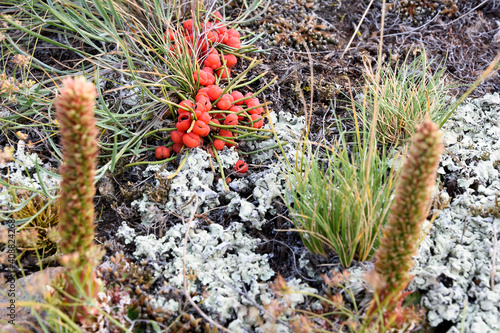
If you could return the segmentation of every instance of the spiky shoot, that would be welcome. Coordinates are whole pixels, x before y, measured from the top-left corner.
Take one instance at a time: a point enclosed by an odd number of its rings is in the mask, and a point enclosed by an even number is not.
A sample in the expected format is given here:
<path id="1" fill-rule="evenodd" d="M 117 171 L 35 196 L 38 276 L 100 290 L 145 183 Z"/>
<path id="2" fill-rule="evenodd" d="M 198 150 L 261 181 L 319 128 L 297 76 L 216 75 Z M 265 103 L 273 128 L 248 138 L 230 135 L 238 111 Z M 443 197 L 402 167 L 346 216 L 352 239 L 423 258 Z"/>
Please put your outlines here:
<path id="1" fill-rule="evenodd" d="M 96 138 L 97 134 L 93 109 L 97 95 L 95 86 L 87 81 L 82 77 L 65 79 L 59 97 L 55 103 L 57 118 L 60 124 L 61 140 L 63 147 L 63 163 L 60 168 L 62 179 L 61 184 L 60 207 L 60 220 L 59 229 L 61 237 L 60 249 L 63 254 L 68 254 L 76 252 L 85 253 L 92 246 L 94 234 L 94 213 L 93 198 L 95 194 L 94 179 L 96 166 L 97 150 Z"/>
<path id="2" fill-rule="evenodd" d="M 395 198 L 388 221 L 388 225 L 384 228 L 380 247 L 376 253 L 375 271 L 371 274 L 370 279 L 374 287 L 375 295 L 379 302 L 389 313 L 398 307 L 404 295 L 403 292 L 412 278 L 409 271 L 413 265 L 412 257 L 416 254 L 418 241 L 421 235 L 422 225 L 426 218 L 431 197 L 431 192 L 436 179 L 436 172 L 443 148 L 441 141 L 441 134 L 437 125 L 427 118 L 419 127 L 413 141 L 409 156 L 405 162 L 399 183 L 396 189 Z"/>
<path id="3" fill-rule="evenodd" d="M 63 147 L 63 163 L 60 168 L 62 178 L 60 197 L 60 221 L 59 226 L 60 240 L 60 248 L 63 255 L 61 262 L 67 269 L 63 277 L 65 281 L 63 303 L 63 310 L 77 317 L 81 323 L 90 321 L 97 310 L 90 306 L 84 305 L 96 297 L 98 290 L 98 281 L 93 270 L 102 256 L 102 252 L 93 244 L 94 232 L 94 212 L 93 199 L 95 192 L 94 181 L 97 157 L 98 153 L 96 140 L 97 132 L 93 110 L 97 94 L 95 86 L 87 81 L 82 77 L 64 79 L 59 98 L 55 102 L 57 117 L 60 125 L 61 139 Z M 68 304 L 79 304 L 83 304 L 78 306 Z"/>

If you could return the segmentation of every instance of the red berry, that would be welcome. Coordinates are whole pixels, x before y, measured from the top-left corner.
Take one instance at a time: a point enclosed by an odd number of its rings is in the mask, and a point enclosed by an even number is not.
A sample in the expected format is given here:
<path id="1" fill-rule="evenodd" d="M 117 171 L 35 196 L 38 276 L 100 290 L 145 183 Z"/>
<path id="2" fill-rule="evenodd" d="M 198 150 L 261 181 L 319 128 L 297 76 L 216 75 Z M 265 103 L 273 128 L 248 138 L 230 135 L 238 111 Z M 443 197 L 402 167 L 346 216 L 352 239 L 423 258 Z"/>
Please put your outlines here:
<path id="1" fill-rule="evenodd" d="M 165 31 L 165 34 L 164 39 L 166 43 L 167 39 L 167 35 L 168 36 L 170 41 L 172 42 L 175 38 L 174 32 L 170 29 L 169 29 Z"/>
<path id="2" fill-rule="evenodd" d="M 233 29 L 229 29 L 227 32 L 230 38 L 236 38 L 240 39 L 240 34 L 237 30 Z"/>
<path id="3" fill-rule="evenodd" d="M 199 90 L 195 98 L 196 102 L 199 102 L 200 99 L 205 98 L 209 99 L 209 96 L 207 91 L 201 91 L 201 89 Z M 202 89 L 207 89 L 205 88 L 204 88 Z"/>
<path id="4" fill-rule="evenodd" d="M 197 119 L 202 121 L 206 124 L 208 124 L 211 120 L 212 119 L 209 113 L 207 112 L 203 112 L 201 116 Z"/>
<path id="5" fill-rule="evenodd" d="M 256 128 L 261 128 L 263 125 L 263 120 L 261 116 L 256 114 L 252 114 L 251 116 L 250 114 L 251 119 L 256 122 L 253 123 L 253 127 Z"/>
<path id="6" fill-rule="evenodd" d="M 192 131 L 192 132 L 197 134 L 201 136 L 206 132 L 206 125 L 203 121 L 199 120 L 195 121 Z"/>
<path id="7" fill-rule="evenodd" d="M 232 107 L 228 110 L 233 112 L 236 113 L 240 112 L 244 110 L 243 107 L 235 105 L 234 106 L 230 106 Z"/>
<path id="8" fill-rule="evenodd" d="M 217 104 L 217 107 L 221 110 L 228 110 L 231 106 L 232 102 L 234 101 L 233 97 L 229 94 L 224 94 L 221 98 Z"/>
<path id="9" fill-rule="evenodd" d="M 254 97 L 255 98 L 250 98 L 245 100 L 244 102 L 247 106 L 248 107 L 254 107 L 260 104 L 260 103 L 259 99 L 258 99 Z"/>
<path id="10" fill-rule="evenodd" d="M 225 142 L 219 139 L 215 139 L 217 140 L 214 140 L 213 145 L 217 150 L 222 150 L 224 148 L 225 144 Z"/>
<path id="11" fill-rule="evenodd" d="M 215 20 L 220 22 L 221 20 L 222 22 L 223 18 L 220 12 L 219 11 L 215 11 L 215 12 L 211 14 L 217 18 Z"/>
<path id="12" fill-rule="evenodd" d="M 180 102 L 179 105 L 186 108 L 193 108 L 194 104 L 191 100 L 184 100 Z"/>
<path id="13" fill-rule="evenodd" d="M 241 160 L 238 160 L 235 165 L 234 168 L 234 170 L 238 173 L 246 173 L 248 170 L 248 165 L 245 161 Z"/>
<path id="14" fill-rule="evenodd" d="M 234 37 L 230 37 L 227 42 L 226 45 L 233 48 L 238 49 L 242 48 L 241 47 L 241 42 L 239 38 Z"/>
<path id="15" fill-rule="evenodd" d="M 225 26 L 220 26 L 220 23 L 219 25 L 220 27 L 217 28 L 217 31 L 219 35 L 219 39 L 218 42 L 221 43 L 226 43 L 229 37 L 228 32 L 227 34 L 228 29 Z"/>
<path id="16" fill-rule="evenodd" d="M 208 96 L 212 102 L 218 99 L 221 95 L 223 91 L 223 89 L 216 85 L 211 85 L 208 89 Z"/>
<path id="17" fill-rule="evenodd" d="M 211 30 L 206 33 L 206 38 L 212 42 L 218 42 L 219 38 L 217 31 Z"/>
<path id="18" fill-rule="evenodd" d="M 259 107 L 254 109 L 248 110 L 248 114 L 252 115 L 253 114 L 259 115 L 263 113 L 264 109 L 261 107 Z"/>
<path id="19" fill-rule="evenodd" d="M 215 76 L 214 75 L 214 74 L 207 72 L 208 75 L 205 86 L 207 86 L 207 87 L 211 85 L 215 84 L 216 80 Z"/>
<path id="20" fill-rule="evenodd" d="M 224 119 L 224 124 L 227 125 L 233 126 L 238 125 L 238 116 L 234 114 L 228 114 L 226 117 L 225 121 Z"/>
<path id="21" fill-rule="evenodd" d="M 198 134 L 191 132 L 192 133 L 188 133 L 183 136 L 183 142 L 187 147 L 192 148 L 199 146 L 201 142 L 200 136 Z"/>
<path id="22" fill-rule="evenodd" d="M 231 96 L 233 96 L 234 101 L 236 101 L 245 97 L 243 95 L 241 92 L 237 91 L 233 91 L 231 94 Z M 235 103 L 237 105 L 241 105 L 245 102 L 244 101 L 240 101 Z"/>
<path id="23" fill-rule="evenodd" d="M 199 82 L 200 85 L 207 85 L 208 81 L 208 73 L 204 71 L 193 72 L 193 77 L 195 81 L 195 82 Z"/>
<path id="24" fill-rule="evenodd" d="M 207 112 L 211 110 L 212 106 L 210 102 L 209 98 L 205 97 L 200 97 L 196 104 L 196 110 L 199 111 L 203 112 Z"/>
<path id="25" fill-rule="evenodd" d="M 204 71 L 213 75 L 214 73 L 213 69 L 209 67 L 206 67 L 206 66 L 202 68 L 202 71 Z"/>
<path id="26" fill-rule="evenodd" d="M 234 105 L 228 110 L 235 113 L 240 113 L 237 116 L 239 121 L 243 120 L 244 118 L 243 113 L 241 113 L 240 112 L 244 110 L 243 107 Z"/>
<path id="27" fill-rule="evenodd" d="M 194 25 L 194 21 L 191 19 L 189 19 L 183 22 L 183 26 L 186 31 L 191 32 L 193 29 Z"/>
<path id="28" fill-rule="evenodd" d="M 190 114 L 184 113 L 179 115 L 178 122 L 176 123 L 176 127 L 179 131 L 184 132 L 190 127 L 191 123 L 191 121 Z"/>
<path id="29" fill-rule="evenodd" d="M 174 143 L 182 143 L 182 138 L 185 133 L 181 131 L 177 130 L 175 131 L 173 131 L 170 135 L 171 138 Z"/>
<path id="30" fill-rule="evenodd" d="M 181 143 L 177 143 L 172 146 L 173 151 L 177 153 L 177 154 L 180 153 L 180 152 L 182 149 L 184 145 Z"/>
<path id="31" fill-rule="evenodd" d="M 210 55 L 212 54 L 219 55 L 219 54 L 216 48 L 212 47 L 208 52 L 207 54 Z"/>
<path id="32" fill-rule="evenodd" d="M 231 131 L 225 130 L 220 130 L 219 133 L 220 136 L 223 137 L 227 138 L 229 139 L 233 137 L 233 133 Z"/>
<path id="33" fill-rule="evenodd" d="M 155 155 L 158 160 L 166 159 L 170 156 L 171 150 L 171 149 L 164 146 L 158 146 L 155 150 Z"/>
<path id="34" fill-rule="evenodd" d="M 200 136 L 204 137 L 208 136 L 211 130 L 210 126 L 207 124 L 205 124 L 205 132 Z"/>
<path id="35" fill-rule="evenodd" d="M 211 54 L 209 55 L 208 55 L 204 62 L 204 65 L 213 69 L 217 69 L 217 68 L 221 67 L 221 60 L 219 55 L 215 54 Z"/>
<path id="36" fill-rule="evenodd" d="M 230 78 L 231 72 L 231 71 L 232 70 L 223 68 L 224 69 L 219 69 L 217 72 L 217 76 L 221 79 L 227 79 L 228 75 Z"/>
<path id="37" fill-rule="evenodd" d="M 197 51 L 205 52 L 207 51 L 209 46 L 206 39 L 205 38 L 201 38 L 203 39 L 198 40 Z"/>
<path id="38" fill-rule="evenodd" d="M 225 54 L 224 58 L 226 62 L 227 67 L 230 68 L 234 67 L 237 63 L 237 59 L 234 55 L 230 54 L 226 55 Z"/>
<path id="39" fill-rule="evenodd" d="M 220 125 L 220 121 L 218 119 L 214 118 L 212 119 L 211 120 L 211 121 L 213 124 Z M 213 131 L 217 131 L 219 128 L 215 126 L 210 126 L 211 130 Z"/>

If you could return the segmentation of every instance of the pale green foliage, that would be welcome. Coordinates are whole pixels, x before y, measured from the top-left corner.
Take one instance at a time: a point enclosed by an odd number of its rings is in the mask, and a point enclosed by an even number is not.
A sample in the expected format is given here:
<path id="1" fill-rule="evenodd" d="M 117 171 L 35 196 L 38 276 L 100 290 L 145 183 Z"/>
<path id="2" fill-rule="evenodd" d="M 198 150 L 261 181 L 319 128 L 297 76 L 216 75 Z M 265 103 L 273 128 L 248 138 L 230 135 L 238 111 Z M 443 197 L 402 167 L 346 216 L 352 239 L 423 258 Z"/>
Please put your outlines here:
<path id="1" fill-rule="evenodd" d="M 348 144 L 347 133 L 342 132 L 333 147 L 329 147 L 324 153 L 324 157 L 320 157 L 320 148 L 313 152 L 311 147 L 296 166 L 288 168 L 288 177 L 291 193 L 287 201 L 295 226 L 299 230 L 304 243 L 312 253 L 324 255 L 330 249 L 334 250 L 344 267 L 349 267 L 354 259 L 362 261 L 369 259 L 378 243 L 380 228 L 385 222 L 388 216 L 395 173 L 388 165 L 387 151 L 375 148 L 371 152 L 367 132 L 361 142 L 359 130 L 354 144 Z"/>
<path id="2" fill-rule="evenodd" d="M 408 64 L 408 56 L 403 63 L 397 63 L 394 69 L 389 63 L 385 64 L 381 73 L 379 82 L 370 67 L 365 72 L 365 88 L 363 92 L 365 96 L 362 102 L 357 103 L 359 107 L 363 107 L 368 112 L 362 117 L 363 123 L 368 124 L 372 122 L 376 103 L 378 104 L 379 110 L 377 122 L 377 141 L 388 143 L 403 143 L 414 135 L 418 126 L 428 114 L 434 122 L 439 122 L 445 115 L 447 108 L 445 86 L 442 78 L 444 67 L 437 71 L 432 71 L 431 64 L 427 60 L 425 53 L 421 53 Z"/>

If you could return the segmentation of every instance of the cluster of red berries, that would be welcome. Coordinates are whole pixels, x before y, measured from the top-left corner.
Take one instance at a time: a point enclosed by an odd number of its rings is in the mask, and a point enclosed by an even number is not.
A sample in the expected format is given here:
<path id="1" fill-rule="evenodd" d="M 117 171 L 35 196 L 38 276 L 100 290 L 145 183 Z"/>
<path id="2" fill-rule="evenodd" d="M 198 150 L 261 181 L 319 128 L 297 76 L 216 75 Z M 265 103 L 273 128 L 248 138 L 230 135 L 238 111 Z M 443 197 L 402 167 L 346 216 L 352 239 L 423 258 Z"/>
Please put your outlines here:
<path id="1" fill-rule="evenodd" d="M 223 94 L 223 89 L 216 85 L 212 85 L 200 89 L 195 97 L 195 101 L 187 100 L 182 101 L 178 110 L 178 118 L 175 131 L 171 132 L 171 138 L 174 143 L 173 149 L 177 154 L 181 150 L 183 146 L 190 148 L 198 147 L 203 145 L 203 137 L 207 137 L 209 134 L 213 134 L 213 145 L 215 149 L 221 150 L 226 146 L 231 147 L 236 145 L 235 139 L 237 139 L 233 132 L 224 128 L 233 128 L 237 126 L 250 126 L 257 129 L 262 127 L 264 122 L 261 116 L 263 112 L 263 108 L 258 98 L 252 97 L 251 92 L 244 96 L 240 91 L 234 91 L 230 94 Z"/>
<path id="2" fill-rule="evenodd" d="M 240 33 L 234 29 L 228 29 L 220 13 L 216 11 L 209 16 L 214 19 L 197 26 L 192 19 L 184 21 L 178 32 L 170 29 L 165 32 L 165 42 L 170 41 L 170 51 L 181 55 L 184 49 L 191 55 L 194 49 L 201 69 L 193 73 L 193 78 L 201 87 L 193 100 L 187 99 L 180 102 L 177 112 L 176 130 L 172 131 L 170 136 L 174 144 L 169 148 L 162 146 L 156 148 L 155 154 L 158 159 L 167 159 L 173 151 L 178 153 L 185 147 L 191 148 L 203 146 L 203 138 L 208 137 L 214 149 L 221 150 L 226 146 L 231 147 L 236 145 L 238 137 L 242 130 L 257 129 L 262 127 L 264 123 L 262 116 L 263 111 L 263 104 L 251 93 L 244 94 L 236 90 L 227 93 L 216 83 L 221 80 L 230 78 L 232 68 L 237 64 L 238 60 L 234 54 L 227 54 L 214 48 L 222 44 L 234 49 L 241 49 Z M 245 173 L 248 169 L 248 165 L 240 159 L 234 168 L 237 173 Z"/>

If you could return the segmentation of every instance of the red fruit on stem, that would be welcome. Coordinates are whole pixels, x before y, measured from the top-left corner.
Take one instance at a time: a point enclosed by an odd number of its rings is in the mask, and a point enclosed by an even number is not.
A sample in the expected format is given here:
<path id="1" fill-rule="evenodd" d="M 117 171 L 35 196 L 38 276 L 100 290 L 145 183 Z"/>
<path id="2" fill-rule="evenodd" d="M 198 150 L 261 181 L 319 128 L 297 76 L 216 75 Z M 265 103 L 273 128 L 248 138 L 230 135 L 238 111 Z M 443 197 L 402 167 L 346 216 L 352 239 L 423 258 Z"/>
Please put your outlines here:
<path id="1" fill-rule="evenodd" d="M 183 22 L 183 26 L 186 31 L 191 32 L 193 30 L 194 26 L 194 21 L 191 19 L 189 19 Z"/>
<path id="2" fill-rule="evenodd" d="M 164 146 L 158 146 L 155 150 L 155 155 L 158 160 L 167 159 L 170 155 L 171 151 L 170 148 L 168 148 Z"/>
<path id="3" fill-rule="evenodd" d="M 238 173 L 246 173 L 248 170 L 248 165 L 245 161 L 241 160 L 238 160 L 235 165 L 234 168 L 234 170 Z"/>
<path id="4" fill-rule="evenodd" d="M 204 65 L 213 69 L 217 69 L 217 68 L 221 67 L 221 60 L 219 55 L 215 54 L 211 54 L 209 55 L 208 55 L 204 62 Z"/>
<path id="5" fill-rule="evenodd" d="M 250 114 L 251 119 L 256 122 L 253 123 L 253 127 L 256 128 L 260 128 L 262 127 L 264 122 L 261 116 L 256 114 L 252 114 L 251 116 Z"/>
<path id="6" fill-rule="evenodd" d="M 209 113 L 207 112 L 203 112 L 201 116 L 198 119 L 202 121 L 206 124 L 210 124 L 209 123 L 211 120 L 212 119 Z"/>
<path id="7" fill-rule="evenodd" d="M 194 103 L 190 100 L 184 100 L 179 103 L 179 105 L 183 107 L 190 108 L 192 109 L 194 105 Z"/>
<path id="8" fill-rule="evenodd" d="M 231 94 L 231 96 L 233 96 L 234 101 L 236 101 L 245 97 L 243 95 L 241 92 L 237 91 L 233 91 Z M 237 105 L 241 105 L 245 102 L 244 101 L 240 101 L 235 103 Z"/>
<path id="9" fill-rule="evenodd" d="M 208 92 L 208 88 L 204 88 L 199 90 L 195 98 L 196 102 L 199 102 L 200 99 L 205 98 L 209 98 Z"/>
<path id="10" fill-rule="evenodd" d="M 257 98 L 253 97 L 255 98 L 251 98 L 244 101 L 244 102 L 247 106 L 248 107 L 254 107 L 260 104 L 260 102 Z"/>
<path id="11" fill-rule="evenodd" d="M 178 122 L 176 123 L 176 127 L 179 131 L 184 132 L 190 127 L 191 123 L 191 121 L 190 114 L 186 113 L 184 113 L 179 115 Z"/>
<path id="12" fill-rule="evenodd" d="M 211 30 L 206 33 L 206 38 L 212 42 L 218 42 L 219 38 L 217 31 L 213 30 Z"/>
<path id="13" fill-rule="evenodd" d="M 206 132 L 206 125 L 203 121 L 199 120 L 196 120 L 192 129 L 192 132 L 197 134 L 201 136 Z"/>
<path id="14" fill-rule="evenodd" d="M 208 136 L 211 130 L 210 126 L 207 124 L 205 124 L 205 132 L 200 136 L 204 137 Z"/>
<path id="15" fill-rule="evenodd" d="M 227 32 L 230 38 L 236 38 L 240 39 L 240 34 L 237 30 L 233 29 L 229 29 Z"/>
<path id="16" fill-rule="evenodd" d="M 223 137 L 227 138 L 229 139 L 233 137 L 233 133 L 231 131 L 225 130 L 220 130 L 219 133 L 220 136 Z"/>
<path id="17" fill-rule="evenodd" d="M 241 114 L 240 112 L 244 110 L 243 107 L 234 105 L 228 110 L 235 113 L 240 113 L 237 116 L 239 121 L 243 120 L 246 117 L 244 117 L 242 112 Z"/>
<path id="18" fill-rule="evenodd" d="M 241 42 L 239 38 L 234 37 L 230 37 L 227 42 L 226 45 L 233 48 L 238 49 L 242 48 L 241 47 Z"/>
<path id="19" fill-rule="evenodd" d="M 265 110 L 261 107 L 260 107 L 253 109 L 248 111 L 248 112 L 250 115 L 254 114 L 259 115 L 263 113 L 264 111 Z"/>
<path id="20" fill-rule="evenodd" d="M 229 69 L 219 69 L 217 72 L 217 76 L 221 79 L 227 79 L 228 75 L 230 78 L 231 72 L 231 70 Z"/>
<path id="21" fill-rule="evenodd" d="M 224 90 L 217 85 L 211 85 L 208 89 L 208 96 L 212 102 L 213 101 L 214 101 L 220 97 L 223 91 Z"/>
<path id="22" fill-rule="evenodd" d="M 222 14 L 218 11 L 216 11 L 213 13 L 211 14 L 217 18 L 215 20 L 220 22 L 221 21 L 223 20 Z"/>
<path id="23" fill-rule="evenodd" d="M 221 110 L 228 110 L 231 106 L 232 102 L 234 101 L 233 97 L 229 94 L 224 94 L 219 101 L 218 103 L 217 101 L 217 107 Z"/>
<path id="24" fill-rule="evenodd" d="M 230 68 L 234 67 L 237 63 L 237 59 L 234 55 L 230 54 L 226 55 L 225 54 L 224 58 L 226 62 L 227 67 Z"/>
<path id="25" fill-rule="evenodd" d="M 224 119 L 224 124 L 227 125 L 234 126 L 238 125 L 238 116 L 234 114 L 228 114 L 226 117 L 225 121 Z"/>
<path id="26" fill-rule="evenodd" d="M 217 140 L 214 140 L 213 145 L 217 150 L 222 150 L 224 148 L 225 144 L 225 142 L 219 139 L 215 139 Z"/>
<path id="27" fill-rule="evenodd" d="M 192 44 L 194 40 L 194 36 L 193 33 L 187 33 L 185 37 L 186 41 Z"/>
<path id="28" fill-rule="evenodd" d="M 207 82 L 208 77 L 208 73 L 204 71 L 198 71 L 193 73 L 193 77 L 195 81 L 195 82 L 199 82 L 200 85 L 207 85 L 208 81 Z"/>
<path id="29" fill-rule="evenodd" d="M 201 142 L 200 136 L 198 134 L 191 132 L 192 133 L 188 133 L 183 136 L 183 142 L 187 147 L 192 148 L 199 146 Z"/>
<path id="30" fill-rule="evenodd" d="M 202 68 L 202 71 L 204 71 L 213 75 L 214 73 L 213 69 L 209 67 L 206 67 L 206 66 Z"/>
<path id="31" fill-rule="evenodd" d="M 177 143 L 172 146 L 173 151 L 177 153 L 177 154 L 180 153 L 180 152 L 182 149 L 184 145 L 181 143 Z"/>
<path id="32" fill-rule="evenodd" d="M 220 55 L 219 54 L 216 48 L 212 47 L 207 53 L 208 55 L 212 55 L 212 54 L 216 55 Z"/>
<path id="33" fill-rule="evenodd" d="M 215 76 L 214 75 L 214 74 L 207 72 L 208 76 L 206 83 L 207 83 L 206 85 L 207 87 L 211 85 L 215 84 L 216 80 Z"/>
<path id="34" fill-rule="evenodd" d="M 185 133 L 181 131 L 177 130 L 175 131 L 173 131 L 170 135 L 171 138 L 174 143 L 182 143 L 182 138 Z"/>
<path id="35" fill-rule="evenodd" d="M 212 120 L 211 118 L 211 123 L 218 125 L 220 125 L 220 121 L 218 119 L 214 118 Z M 213 131 L 217 131 L 219 128 L 215 126 L 210 126 L 210 129 Z"/>
<path id="36" fill-rule="evenodd" d="M 227 34 L 228 29 L 227 28 L 223 23 L 219 23 L 215 25 L 214 28 L 216 28 L 218 33 L 221 34 Z"/>
<path id="37" fill-rule="evenodd" d="M 205 38 L 201 38 L 203 39 L 198 40 L 198 45 L 196 50 L 198 51 L 205 52 L 208 50 L 209 46 L 206 39 Z"/>
<path id="38" fill-rule="evenodd" d="M 230 107 L 229 111 L 233 111 L 232 112 L 236 113 L 240 112 L 244 110 L 243 107 L 235 105 L 234 105 Z"/>
<path id="39" fill-rule="evenodd" d="M 169 29 L 165 31 L 164 40 L 166 43 L 167 39 L 167 35 L 168 37 L 171 42 L 174 41 L 175 37 L 174 32 L 170 29 Z"/>
<path id="40" fill-rule="evenodd" d="M 203 112 L 207 112 L 211 110 L 212 106 L 212 105 L 209 98 L 207 97 L 202 97 L 197 101 L 196 106 L 196 110 L 199 110 Z M 198 107 L 202 106 L 201 107 L 201 108 Z"/>

